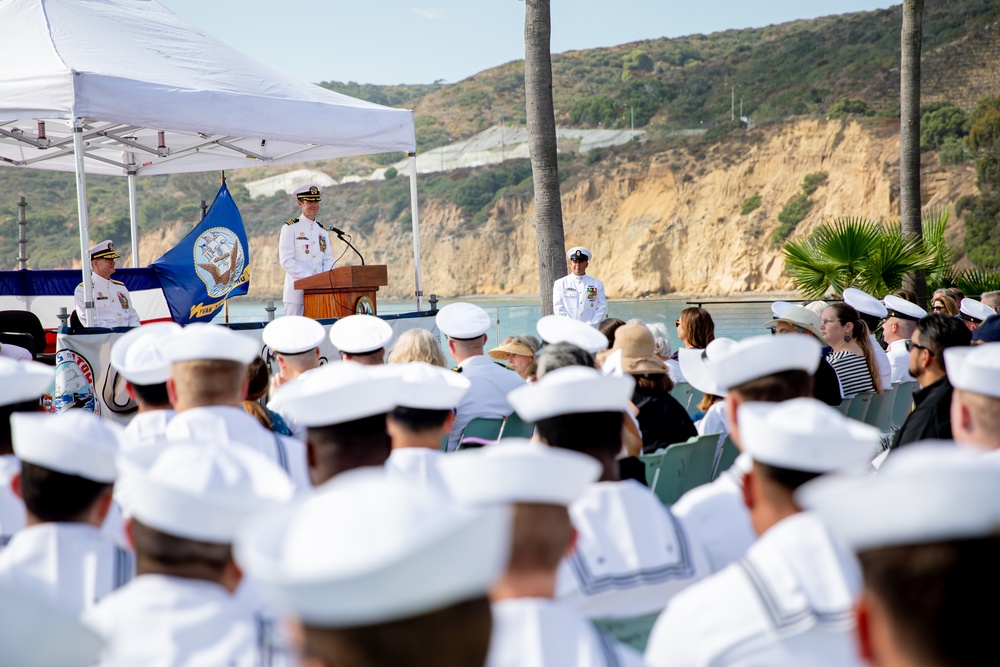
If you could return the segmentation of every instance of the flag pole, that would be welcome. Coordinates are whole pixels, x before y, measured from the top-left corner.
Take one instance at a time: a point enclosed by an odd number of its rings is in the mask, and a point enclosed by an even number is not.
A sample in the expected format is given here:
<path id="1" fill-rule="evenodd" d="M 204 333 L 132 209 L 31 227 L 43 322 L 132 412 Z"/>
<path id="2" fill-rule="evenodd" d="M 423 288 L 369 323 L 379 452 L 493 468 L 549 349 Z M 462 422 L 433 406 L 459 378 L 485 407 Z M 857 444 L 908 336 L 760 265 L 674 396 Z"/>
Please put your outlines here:
<path id="1" fill-rule="evenodd" d="M 230 324 L 229 323 L 228 294 L 228 291 L 224 301 L 224 320 L 226 325 Z M 221 175 L 222 185 L 224 186 L 226 182 L 225 170 L 221 170 Z"/>

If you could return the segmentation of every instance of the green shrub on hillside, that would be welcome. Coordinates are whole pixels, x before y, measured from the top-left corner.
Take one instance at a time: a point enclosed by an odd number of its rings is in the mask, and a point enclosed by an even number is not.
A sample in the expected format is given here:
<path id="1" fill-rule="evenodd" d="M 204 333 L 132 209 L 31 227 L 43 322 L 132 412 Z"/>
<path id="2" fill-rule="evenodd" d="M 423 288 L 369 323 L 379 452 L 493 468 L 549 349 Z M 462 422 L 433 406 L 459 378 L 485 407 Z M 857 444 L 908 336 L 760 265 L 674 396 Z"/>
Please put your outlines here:
<path id="1" fill-rule="evenodd" d="M 779 225 L 775 230 L 773 236 L 773 241 L 777 244 L 789 237 L 799 222 L 805 218 L 813 204 L 805 193 L 799 193 L 787 202 L 778 216 Z"/>
<path id="2" fill-rule="evenodd" d="M 827 184 L 828 174 L 824 171 L 810 173 L 805 177 L 802 186 L 803 193 L 808 196 L 812 194 L 821 186 Z"/>
<path id="3" fill-rule="evenodd" d="M 622 79 L 627 80 L 631 78 L 633 72 L 640 71 L 652 71 L 654 67 L 654 63 L 651 57 L 644 51 L 640 49 L 636 49 L 631 52 L 622 58 L 623 68 Z"/>
<path id="4" fill-rule="evenodd" d="M 968 133 L 968 119 L 964 111 L 955 106 L 946 104 L 938 104 L 923 108 L 921 115 L 920 138 L 921 150 L 941 149 L 946 141 L 964 138 Z"/>
<path id="5" fill-rule="evenodd" d="M 574 104 L 570 112 L 570 118 L 574 124 L 581 124 L 600 125 L 604 127 L 612 127 L 619 118 L 619 109 L 612 99 L 602 96 L 582 98 Z"/>
<path id="6" fill-rule="evenodd" d="M 944 140 L 939 149 L 939 161 L 941 165 L 956 164 L 962 163 L 968 159 L 968 152 L 966 151 L 964 142 L 961 138 L 949 137 Z"/>
<path id="7" fill-rule="evenodd" d="M 756 193 L 745 201 L 743 203 L 740 208 L 740 214 L 744 216 L 756 210 L 760 207 L 762 202 L 760 194 Z"/>
<path id="8" fill-rule="evenodd" d="M 396 178 L 398 174 L 398 170 L 394 167 L 390 166 L 384 173 L 384 180 L 391 180 Z"/>
<path id="9" fill-rule="evenodd" d="M 875 113 L 864 100 L 845 97 L 838 101 L 828 112 L 828 117 L 832 119 L 842 118 L 849 116 L 874 116 Z"/>

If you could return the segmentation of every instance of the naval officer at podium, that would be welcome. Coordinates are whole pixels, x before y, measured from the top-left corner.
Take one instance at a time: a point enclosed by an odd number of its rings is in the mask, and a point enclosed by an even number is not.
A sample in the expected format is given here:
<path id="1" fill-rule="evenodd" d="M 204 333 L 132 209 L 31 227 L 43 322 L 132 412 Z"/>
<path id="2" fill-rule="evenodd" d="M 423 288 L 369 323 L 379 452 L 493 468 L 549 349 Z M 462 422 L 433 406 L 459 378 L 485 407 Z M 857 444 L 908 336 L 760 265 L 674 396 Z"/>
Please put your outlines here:
<path id="1" fill-rule="evenodd" d="M 279 261 L 285 273 L 283 296 L 285 315 L 304 315 L 304 302 L 303 291 L 294 289 L 294 283 L 298 280 L 322 273 L 334 268 L 335 263 L 331 248 L 331 233 L 315 220 L 320 208 L 321 194 L 317 185 L 309 185 L 296 191 L 296 199 L 302 216 L 288 220 L 282 227 L 279 236 Z"/>

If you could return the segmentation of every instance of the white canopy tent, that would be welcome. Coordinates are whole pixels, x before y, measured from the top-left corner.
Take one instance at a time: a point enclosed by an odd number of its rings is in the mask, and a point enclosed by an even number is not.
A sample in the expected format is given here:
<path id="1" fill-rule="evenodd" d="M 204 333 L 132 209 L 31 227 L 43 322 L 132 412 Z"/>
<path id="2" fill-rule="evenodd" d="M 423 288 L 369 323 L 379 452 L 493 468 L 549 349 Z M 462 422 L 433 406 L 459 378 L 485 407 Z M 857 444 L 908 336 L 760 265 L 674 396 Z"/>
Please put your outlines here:
<path id="1" fill-rule="evenodd" d="M 192 26 L 153 0 L 1 0 L 0 9 L 0 123 L 0 166 L 76 172 L 82 259 L 89 250 L 85 173 L 128 176 L 132 230 L 133 266 L 138 266 L 134 176 L 240 168 L 395 151 L 407 152 L 415 160 L 413 112 L 377 105 L 322 89 L 259 64 Z M 419 311 L 421 289 L 416 181 L 411 177 L 416 291 Z M 82 261 L 86 302 L 92 304 L 88 262 Z"/>

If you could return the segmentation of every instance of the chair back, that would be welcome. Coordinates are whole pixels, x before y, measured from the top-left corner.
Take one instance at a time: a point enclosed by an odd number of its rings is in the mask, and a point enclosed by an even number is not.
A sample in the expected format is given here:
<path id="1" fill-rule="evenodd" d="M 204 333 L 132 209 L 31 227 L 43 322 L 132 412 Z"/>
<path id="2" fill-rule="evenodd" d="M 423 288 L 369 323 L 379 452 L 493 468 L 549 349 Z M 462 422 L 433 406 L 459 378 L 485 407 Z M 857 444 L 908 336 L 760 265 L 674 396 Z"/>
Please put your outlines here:
<path id="1" fill-rule="evenodd" d="M 727 435 L 724 440 L 719 456 L 714 468 L 712 476 L 712 480 L 717 479 L 720 474 L 728 469 L 732 466 L 739 454 L 739 451 L 731 437 Z"/>
<path id="2" fill-rule="evenodd" d="M 646 465 L 646 478 L 652 492 L 666 505 L 672 504 L 690 489 L 711 481 L 716 451 L 718 444 L 718 433 L 702 436 L 696 436 L 683 443 L 676 443 L 649 455 L 643 455 L 639 457 Z"/>
<path id="3" fill-rule="evenodd" d="M 501 438 L 530 438 L 533 436 L 535 427 L 534 423 L 525 421 L 514 412 L 507 416 L 500 435 Z"/>
<path id="4" fill-rule="evenodd" d="M 652 614 L 624 618 L 592 619 L 591 623 L 598 631 L 611 636 L 617 641 L 634 649 L 641 654 L 645 651 L 650 633 L 660 613 L 660 611 Z"/>
<path id="5" fill-rule="evenodd" d="M 26 348 L 36 356 L 45 352 L 46 346 L 45 332 L 37 315 L 29 311 L 21 310 L 2 310 L 0 314 L 0 332 L 28 334 L 32 339 L 33 347 Z M 11 343 L 24 347 L 23 343 Z"/>
<path id="6" fill-rule="evenodd" d="M 493 444 L 499 440 L 504 423 L 504 418 L 474 418 L 464 427 L 456 449 L 460 450 L 479 447 L 486 445 Z"/>
<path id="7" fill-rule="evenodd" d="M 677 382 L 674 386 L 670 393 L 686 410 L 689 406 L 694 389 L 688 382 Z"/>
<path id="8" fill-rule="evenodd" d="M 896 385 L 894 385 L 889 389 L 883 390 L 882 394 L 875 394 L 872 398 L 872 400 L 865 418 L 865 423 L 875 427 L 881 432 L 887 432 L 889 429 L 889 422 L 891 417 L 895 399 Z"/>
<path id="9" fill-rule="evenodd" d="M 844 416 L 848 415 L 853 400 L 853 396 L 847 396 L 842 399 L 841 404 L 837 408 Z"/>
<path id="10" fill-rule="evenodd" d="M 889 425 L 891 429 L 899 429 L 912 410 L 913 406 L 913 396 L 918 387 L 917 381 L 909 381 L 907 382 L 901 382 L 897 385 Z"/>
<path id="11" fill-rule="evenodd" d="M 698 407 L 705 394 L 699 390 L 692 388 L 691 394 L 685 407 L 689 416 L 692 416 L 700 412 L 699 407 Z"/>
<path id="12" fill-rule="evenodd" d="M 876 392 L 861 392 L 853 397 L 851 404 L 847 412 L 847 417 L 864 422 Z"/>

